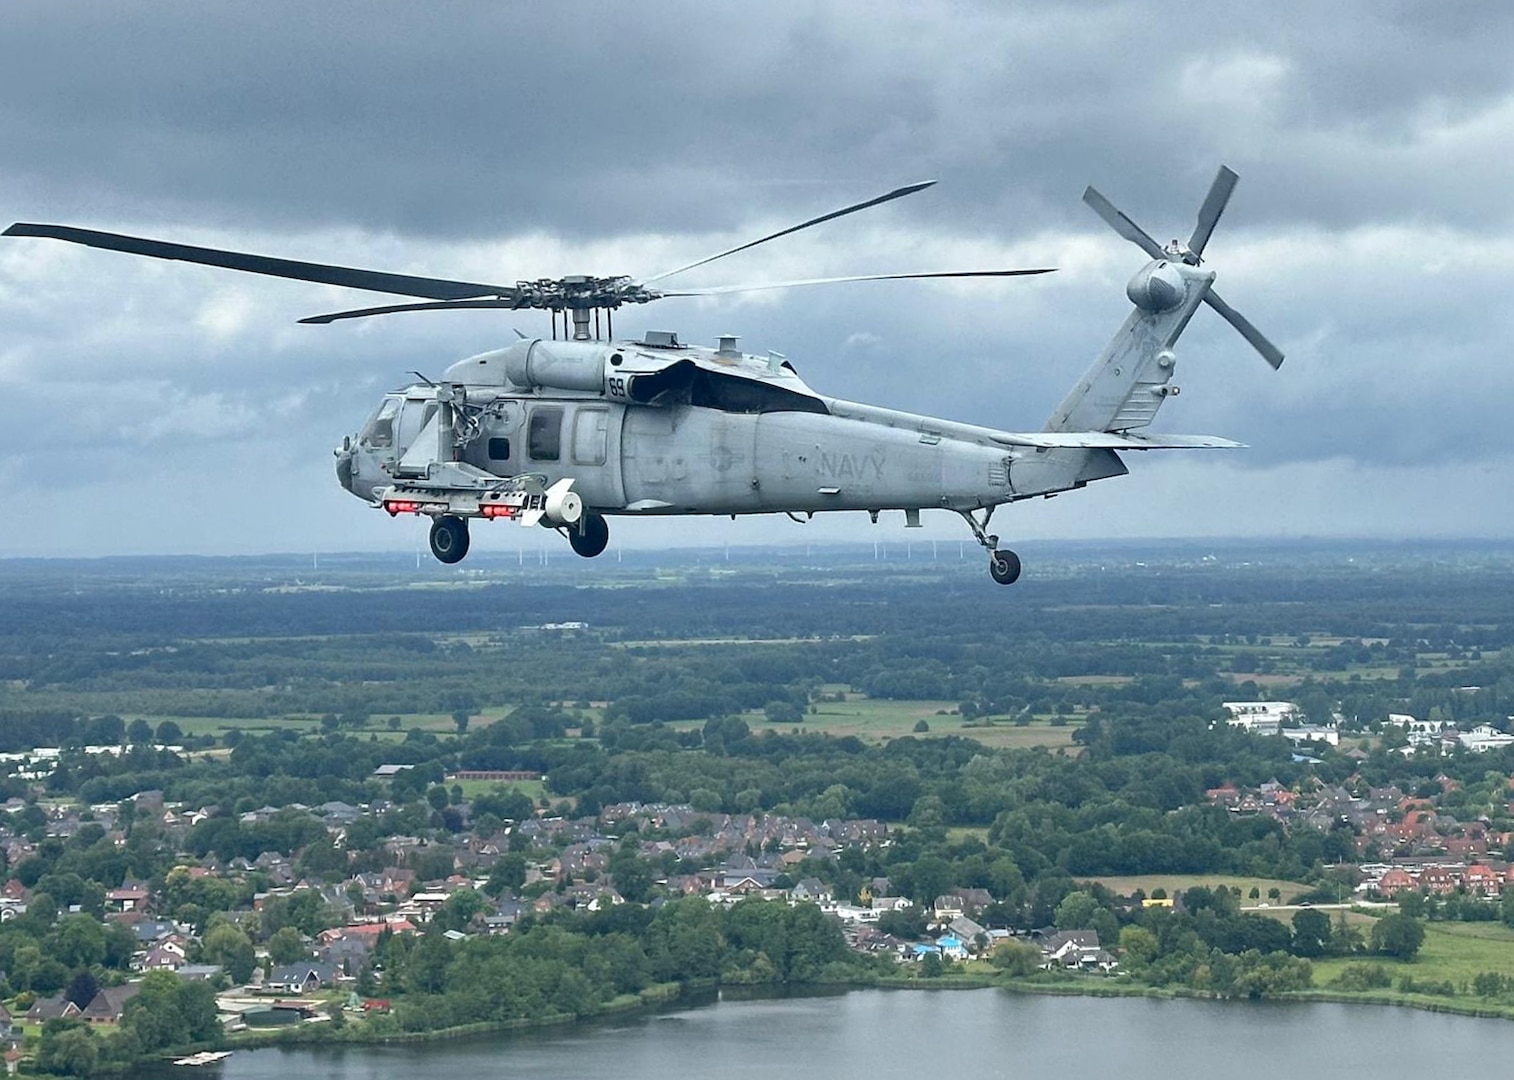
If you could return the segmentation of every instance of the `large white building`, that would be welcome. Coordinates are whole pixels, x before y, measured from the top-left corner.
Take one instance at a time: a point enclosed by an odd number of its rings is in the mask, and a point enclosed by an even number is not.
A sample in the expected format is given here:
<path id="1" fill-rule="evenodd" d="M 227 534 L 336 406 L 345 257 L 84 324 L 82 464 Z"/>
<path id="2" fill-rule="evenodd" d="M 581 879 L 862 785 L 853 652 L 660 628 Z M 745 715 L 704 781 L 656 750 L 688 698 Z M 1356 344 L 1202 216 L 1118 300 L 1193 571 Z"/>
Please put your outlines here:
<path id="1" fill-rule="evenodd" d="M 1403 728 L 1411 747 L 1438 745 L 1441 740 L 1442 733 L 1455 727 L 1451 722 L 1439 720 L 1420 720 L 1408 714 L 1389 713 L 1388 723 Z"/>
<path id="2" fill-rule="evenodd" d="M 1461 745 L 1471 751 L 1481 753 L 1514 745 L 1514 735 L 1499 731 L 1489 725 L 1481 725 L 1468 732 L 1460 733 L 1459 740 Z"/>
<path id="3" fill-rule="evenodd" d="M 1227 722 L 1257 734 L 1279 734 L 1283 723 L 1298 720 L 1300 715 L 1297 705 L 1289 702 L 1267 701 L 1225 702 L 1223 706 L 1229 714 Z"/>
<path id="4" fill-rule="evenodd" d="M 1338 729 L 1333 726 L 1306 726 L 1295 728 L 1283 729 L 1280 733 L 1292 743 L 1313 742 L 1318 741 L 1333 746 L 1339 746 L 1340 737 Z"/>

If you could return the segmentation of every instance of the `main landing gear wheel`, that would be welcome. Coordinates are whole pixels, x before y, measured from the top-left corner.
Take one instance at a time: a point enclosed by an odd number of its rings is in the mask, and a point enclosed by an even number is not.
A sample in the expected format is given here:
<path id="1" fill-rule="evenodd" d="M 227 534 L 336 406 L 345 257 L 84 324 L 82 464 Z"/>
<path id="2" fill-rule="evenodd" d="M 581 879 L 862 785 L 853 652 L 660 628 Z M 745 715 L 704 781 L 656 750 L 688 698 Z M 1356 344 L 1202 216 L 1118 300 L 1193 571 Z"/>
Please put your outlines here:
<path id="1" fill-rule="evenodd" d="M 997 548 L 999 536 L 987 533 L 986 528 L 992 516 L 994 507 L 989 507 L 984 510 L 981 520 L 967 510 L 958 511 L 971 529 L 977 542 L 990 553 L 990 574 L 995 582 L 1002 585 L 1010 585 L 1017 581 L 1021 573 L 1021 561 L 1017 554 L 1010 550 Z"/>
<path id="2" fill-rule="evenodd" d="M 995 582 L 1002 585 L 1011 585 L 1019 578 L 1021 571 L 1021 561 L 1015 552 L 1005 549 L 993 551 L 990 562 L 990 574 Z"/>
<path id="3" fill-rule="evenodd" d="M 606 549 L 609 538 L 609 529 L 607 521 L 602 515 L 586 512 L 578 525 L 568 527 L 567 533 L 570 544 L 575 553 L 586 558 L 592 558 L 599 555 Z"/>
<path id="4" fill-rule="evenodd" d="M 434 520 L 430 532 L 430 548 L 436 559 L 445 564 L 455 564 L 465 557 L 469 548 L 469 534 L 467 521 L 454 515 L 441 515 Z"/>

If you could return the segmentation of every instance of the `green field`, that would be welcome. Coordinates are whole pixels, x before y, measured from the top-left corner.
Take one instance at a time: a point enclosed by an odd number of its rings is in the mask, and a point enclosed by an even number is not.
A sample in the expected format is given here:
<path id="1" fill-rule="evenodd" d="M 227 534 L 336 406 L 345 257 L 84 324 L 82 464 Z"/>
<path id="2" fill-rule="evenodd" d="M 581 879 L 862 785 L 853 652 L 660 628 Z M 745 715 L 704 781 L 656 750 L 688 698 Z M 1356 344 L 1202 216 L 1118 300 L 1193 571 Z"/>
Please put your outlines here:
<path id="1" fill-rule="evenodd" d="M 957 703 L 938 700 L 881 700 L 848 691 L 846 702 L 819 702 L 815 712 L 806 714 L 802 730 L 840 737 L 853 736 L 874 744 L 905 736 L 962 735 L 992 747 L 1074 749 L 1073 735 L 1084 722 L 1081 716 L 1059 717 L 1064 723 L 1054 725 L 1052 716 L 1034 716 L 1028 724 L 1016 724 L 1003 717 L 968 724 L 956 711 Z M 155 727 L 164 720 L 173 720 L 189 736 L 211 735 L 219 737 L 233 728 L 255 734 L 287 728 L 302 733 L 320 733 L 320 716 L 308 715 L 238 718 L 130 713 L 123 716 L 128 723 L 139 717 Z M 376 736 L 382 741 L 398 741 L 414 728 L 440 734 L 456 732 L 456 724 L 448 713 L 399 714 L 399 728 L 390 728 L 391 714 L 371 716 L 366 726 L 343 730 Z M 485 727 L 507 714 L 513 706 L 494 704 L 471 717 L 469 731 Z M 755 733 L 771 727 L 758 711 L 746 717 Z M 602 720 L 603 708 L 575 709 L 575 714 L 598 723 Z M 671 726 L 681 729 L 701 728 L 703 721 L 680 721 Z M 915 732 L 915 725 L 923 719 L 929 727 L 928 733 Z"/>
<path id="2" fill-rule="evenodd" d="M 133 713 L 122 713 L 122 717 L 129 724 L 136 719 L 141 719 L 155 728 L 165 720 L 173 720 L 186 735 L 195 736 L 208 734 L 218 736 L 233 728 L 249 732 L 265 732 L 286 728 L 301 732 L 319 731 L 319 717 L 304 716 L 290 717 L 231 718 L 202 716 L 189 717 Z"/>
<path id="3" fill-rule="evenodd" d="M 1083 724 L 1081 717 L 1067 717 L 1065 726 L 1053 726 L 1047 718 L 1036 717 L 1026 726 L 1017 726 L 1000 717 L 991 725 L 968 725 L 955 711 L 957 703 L 937 700 L 897 700 L 871 699 L 862 694 L 848 693 L 846 702 L 821 702 L 814 705 L 816 712 L 807 712 L 801 725 L 770 724 L 759 710 L 743 716 L 755 734 L 768 730 L 796 730 L 839 737 L 853 736 L 873 745 L 900 737 L 928 738 L 952 734 L 974 739 L 987 746 L 1016 748 L 1037 747 L 1078 749 L 1071 736 Z M 699 729 L 705 721 L 677 721 L 670 725 L 678 730 Z M 915 725 L 923 719 L 929 727 L 924 733 L 914 731 Z"/>
<path id="4" fill-rule="evenodd" d="M 1147 875 L 1105 876 L 1088 879 L 1100 883 L 1118 895 L 1128 895 L 1140 889 L 1149 898 L 1155 889 L 1162 888 L 1170 897 L 1176 892 L 1199 886 L 1210 888 L 1220 885 L 1240 889 L 1242 907 L 1250 908 L 1259 902 L 1249 898 L 1250 890 L 1255 887 L 1259 892 L 1260 902 L 1275 903 L 1288 903 L 1293 897 L 1310 890 L 1310 886 L 1294 882 L 1275 879 L 1221 875 L 1176 875 L 1152 874 Z M 1267 894 L 1272 887 L 1280 890 L 1280 901 L 1270 901 Z"/>
<path id="5" fill-rule="evenodd" d="M 805 719 L 804 729 L 823 732 L 837 737 L 854 736 L 869 742 L 922 734 L 914 731 L 915 725 L 923 719 L 929 727 L 928 735 L 961 735 L 994 747 L 1074 747 L 1072 736 L 1082 722 L 1076 718 L 1069 718 L 1064 726 L 1053 726 L 1048 719 L 1036 718 L 1026 726 L 1017 726 L 1001 718 L 989 726 L 979 724 L 969 725 L 956 712 L 956 702 L 928 700 L 880 700 L 850 693 L 846 702 L 822 702 Z"/>
<path id="6" fill-rule="evenodd" d="M 534 801 L 543 798 L 546 794 L 545 783 L 539 780 L 531 781 L 460 780 L 447 782 L 449 787 L 454 783 L 462 787 L 465 799 L 473 799 L 479 795 L 501 790 L 517 790 Z"/>
<path id="7" fill-rule="evenodd" d="M 1381 963 L 1395 980 L 1404 975 L 1412 976 L 1416 981 L 1449 981 L 1459 989 L 1481 972 L 1514 973 L 1514 930 L 1500 923 L 1429 922 L 1425 924 L 1426 932 L 1423 946 L 1413 961 L 1403 962 L 1381 957 L 1332 958 L 1313 961 L 1315 986 L 1326 990 L 1347 964 L 1364 962 Z M 1363 932 L 1370 935 L 1370 925 L 1362 925 Z M 1476 1000 L 1462 994 L 1457 1000 Z"/>
<path id="8" fill-rule="evenodd" d="M 247 732 L 264 733 L 281 729 L 289 729 L 303 733 L 319 733 L 320 715 L 302 714 L 287 716 L 253 717 L 172 716 L 164 714 L 124 713 L 123 718 L 128 724 L 139 717 L 154 727 L 166 720 L 173 720 L 187 736 L 205 735 L 220 736 L 233 728 Z M 450 713 L 417 713 L 413 714 L 398 714 L 400 722 L 398 728 L 390 728 L 389 721 L 393 714 L 373 715 L 365 726 L 343 730 L 378 735 L 381 740 L 402 739 L 408 730 L 417 729 L 441 733 L 455 732 L 457 726 Z M 485 727 L 509 712 L 512 706 L 491 706 L 485 711 L 470 717 L 470 730 Z"/>

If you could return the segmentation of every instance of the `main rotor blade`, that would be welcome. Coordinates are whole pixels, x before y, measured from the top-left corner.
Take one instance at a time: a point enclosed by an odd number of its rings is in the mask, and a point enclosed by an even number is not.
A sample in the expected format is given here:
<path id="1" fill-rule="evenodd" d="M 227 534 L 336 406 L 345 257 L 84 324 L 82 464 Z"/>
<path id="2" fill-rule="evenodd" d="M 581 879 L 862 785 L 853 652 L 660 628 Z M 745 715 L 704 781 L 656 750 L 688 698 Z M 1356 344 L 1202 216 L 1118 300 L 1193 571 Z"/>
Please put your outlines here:
<path id="1" fill-rule="evenodd" d="M 1201 257 L 1216 225 L 1225 208 L 1238 180 L 1238 175 L 1222 164 L 1199 211 L 1196 225 L 1187 247 L 1197 256 Z"/>
<path id="2" fill-rule="evenodd" d="M 761 244 L 802 230 L 835 219 L 912 194 L 934 185 L 937 181 L 927 181 L 901 187 L 882 195 L 823 215 L 677 268 L 641 280 L 639 284 L 648 284 L 706 264 L 727 256 L 752 248 Z"/>
<path id="3" fill-rule="evenodd" d="M 1143 230 L 1090 185 L 1084 192 L 1083 200 L 1111 226 L 1119 235 L 1141 247 L 1152 259 L 1161 259 L 1166 257 L 1164 250 Z"/>
<path id="4" fill-rule="evenodd" d="M 1032 276 L 1054 272 L 1056 268 L 1006 270 L 885 274 L 848 276 L 741 285 L 674 291 L 659 291 L 661 297 L 709 296 L 825 284 L 870 281 L 943 278 L 966 278 Z"/>
<path id="5" fill-rule="evenodd" d="M 394 313 L 414 311 L 500 308 L 517 309 L 520 305 L 516 301 L 505 298 L 480 298 L 390 305 L 312 316 L 297 320 L 302 324 L 329 324 L 336 321 Z"/>
<path id="6" fill-rule="evenodd" d="M 134 237 L 61 225 L 16 223 L 0 235 L 51 238 L 103 249 L 168 260 L 181 261 L 264 275 L 437 300 L 449 300 L 488 296 L 513 296 L 514 287 L 420 277 L 290 260 Z"/>
<path id="7" fill-rule="evenodd" d="M 1216 294 L 1212 288 L 1206 292 L 1204 300 L 1215 310 L 1251 344 L 1274 369 L 1280 368 L 1285 355 L 1244 317 Z"/>

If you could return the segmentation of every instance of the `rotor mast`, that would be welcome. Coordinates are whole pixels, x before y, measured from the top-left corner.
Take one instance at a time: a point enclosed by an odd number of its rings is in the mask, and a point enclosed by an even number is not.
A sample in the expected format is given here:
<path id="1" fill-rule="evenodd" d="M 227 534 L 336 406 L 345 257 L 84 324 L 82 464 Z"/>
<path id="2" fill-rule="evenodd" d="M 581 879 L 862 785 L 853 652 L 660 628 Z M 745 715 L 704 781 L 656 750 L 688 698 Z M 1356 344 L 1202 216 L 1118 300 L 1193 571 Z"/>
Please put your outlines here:
<path id="1" fill-rule="evenodd" d="M 600 340 L 601 336 L 600 311 L 604 311 L 607 336 L 613 338 L 613 321 L 611 313 L 615 305 L 615 293 L 603 287 L 604 283 L 590 276 L 575 275 L 561 278 L 559 291 L 562 302 L 564 337 L 568 332 L 568 317 L 572 319 L 572 341 Z M 553 339 L 557 338 L 557 308 L 553 310 Z M 593 325 L 592 336 L 590 329 L 591 313 Z"/>

